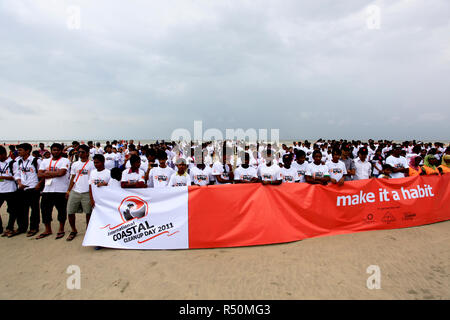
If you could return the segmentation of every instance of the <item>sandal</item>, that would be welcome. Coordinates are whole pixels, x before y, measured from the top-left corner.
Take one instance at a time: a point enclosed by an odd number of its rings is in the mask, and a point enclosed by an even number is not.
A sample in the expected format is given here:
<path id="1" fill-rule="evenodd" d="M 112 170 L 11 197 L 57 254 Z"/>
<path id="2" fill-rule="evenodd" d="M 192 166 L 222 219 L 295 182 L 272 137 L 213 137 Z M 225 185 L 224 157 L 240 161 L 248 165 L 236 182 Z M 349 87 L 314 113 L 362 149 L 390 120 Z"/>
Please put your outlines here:
<path id="1" fill-rule="evenodd" d="M 20 234 L 24 233 L 23 231 L 15 230 L 16 231 L 11 231 L 13 232 L 9 233 L 7 237 L 10 238 Z"/>
<path id="2" fill-rule="evenodd" d="M 77 234 L 77 232 L 71 232 L 66 240 L 67 241 L 72 241 L 75 237 Z"/>
<path id="3" fill-rule="evenodd" d="M 7 237 L 14 231 L 6 229 L 5 232 L 0 236 L 3 237 Z"/>
<path id="4" fill-rule="evenodd" d="M 46 237 L 52 234 L 53 233 L 44 233 L 40 234 L 37 238 L 36 236 L 36 239 L 41 239 Z"/>
<path id="5" fill-rule="evenodd" d="M 54 239 L 59 239 L 64 237 L 65 233 L 66 232 L 58 232 L 56 238 Z"/>
<path id="6" fill-rule="evenodd" d="M 37 234 L 38 232 L 38 230 L 30 230 L 27 234 L 26 236 L 29 237 L 31 237 Z"/>

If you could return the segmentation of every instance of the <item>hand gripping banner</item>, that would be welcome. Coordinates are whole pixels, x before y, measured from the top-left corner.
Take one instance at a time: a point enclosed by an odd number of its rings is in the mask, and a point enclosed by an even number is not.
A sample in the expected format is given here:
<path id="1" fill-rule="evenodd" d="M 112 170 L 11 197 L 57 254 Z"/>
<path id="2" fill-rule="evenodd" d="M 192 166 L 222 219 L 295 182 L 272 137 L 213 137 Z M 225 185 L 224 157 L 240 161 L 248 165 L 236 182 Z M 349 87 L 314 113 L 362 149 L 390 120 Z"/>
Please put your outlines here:
<path id="1" fill-rule="evenodd" d="M 83 244 L 117 248 L 140 249 L 173 249 L 247 246 L 288 242 L 315 237 L 364 231 L 410 227 L 450 220 L 450 174 L 441 176 L 420 176 L 398 179 L 373 179 L 347 182 L 342 186 L 331 185 L 325 186 L 301 183 L 266 186 L 258 184 L 217 185 L 204 187 L 179 187 L 163 189 L 125 189 L 99 188 L 94 195 L 96 203 Z"/>

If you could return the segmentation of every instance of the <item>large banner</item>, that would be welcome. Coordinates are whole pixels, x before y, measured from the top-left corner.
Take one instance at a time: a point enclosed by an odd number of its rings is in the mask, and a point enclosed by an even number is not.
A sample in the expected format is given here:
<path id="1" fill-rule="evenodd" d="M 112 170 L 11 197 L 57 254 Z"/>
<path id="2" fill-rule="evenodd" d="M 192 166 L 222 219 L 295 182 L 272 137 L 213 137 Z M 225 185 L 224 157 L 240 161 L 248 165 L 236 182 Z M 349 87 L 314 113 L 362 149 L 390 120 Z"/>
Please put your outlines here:
<path id="1" fill-rule="evenodd" d="M 128 249 L 188 249 L 188 187 L 181 187 L 161 189 L 128 189 L 101 187 L 93 190 L 95 205 L 83 243 L 84 246 L 98 246 Z"/>
<path id="2" fill-rule="evenodd" d="M 398 179 L 375 179 L 347 182 L 342 186 L 331 185 L 325 186 L 301 183 L 266 186 L 258 184 L 218 185 L 203 187 L 156 189 L 119 189 L 99 188 L 95 196 L 96 204 L 83 245 L 94 245 L 117 248 L 150 249 L 169 249 L 247 246 L 295 241 L 315 237 L 373 230 L 402 228 L 433 223 L 450 219 L 450 174 L 442 176 L 420 176 Z"/>

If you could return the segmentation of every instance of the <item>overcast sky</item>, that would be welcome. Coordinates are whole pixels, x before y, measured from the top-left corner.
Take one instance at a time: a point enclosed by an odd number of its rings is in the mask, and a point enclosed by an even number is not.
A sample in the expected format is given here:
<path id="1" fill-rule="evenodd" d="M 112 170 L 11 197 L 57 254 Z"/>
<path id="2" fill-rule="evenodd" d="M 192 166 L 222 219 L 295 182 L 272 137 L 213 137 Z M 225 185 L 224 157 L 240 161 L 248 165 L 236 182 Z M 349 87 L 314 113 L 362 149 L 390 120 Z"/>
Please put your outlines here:
<path id="1" fill-rule="evenodd" d="M 37 139 L 169 138 L 175 128 L 185 128 L 193 132 L 193 120 L 203 120 L 203 128 L 234 129 L 280 129 L 280 139 L 331 138 L 370 138 L 450 140 L 450 0 L 359 1 L 235 0 L 161 0 L 155 1 L 119 0 L 0 0 L 0 140 Z"/>

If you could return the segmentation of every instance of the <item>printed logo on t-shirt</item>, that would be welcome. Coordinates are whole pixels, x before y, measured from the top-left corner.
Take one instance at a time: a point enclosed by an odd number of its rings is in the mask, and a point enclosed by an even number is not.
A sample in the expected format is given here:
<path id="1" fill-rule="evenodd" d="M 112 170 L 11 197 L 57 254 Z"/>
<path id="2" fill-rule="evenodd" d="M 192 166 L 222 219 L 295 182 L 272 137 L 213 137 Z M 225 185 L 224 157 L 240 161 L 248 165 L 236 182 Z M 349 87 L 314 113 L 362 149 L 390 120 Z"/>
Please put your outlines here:
<path id="1" fill-rule="evenodd" d="M 154 179 L 158 181 L 159 182 L 164 182 L 168 181 L 168 177 L 164 175 L 157 175 L 153 177 L 155 178 Z"/>
<path id="2" fill-rule="evenodd" d="M 272 177 L 272 175 L 268 174 L 263 174 L 263 178 L 266 179 L 271 179 Z"/>
<path id="3" fill-rule="evenodd" d="M 195 178 L 197 181 L 207 181 L 207 176 L 205 175 L 196 175 Z"/>
<path id="4" fill-rule="evenodd" d="M 251 181 L 252 177 L 251 175 L 242 175 L 242 180 L 247 181 Z"/>
<path id="5" fill-rule="evenodd" d="M 314 178 L 321 178 L 325 175 L 321 172 L 315 172 L 314 174 Z"/>
<path id="6" fill-rule="evenodd" d="M 286 181 L 290 182 L 294 181 L 294 178 L 292 176 L 288 176 L 286 174 L 283 178 L 285 182 Z"/>

